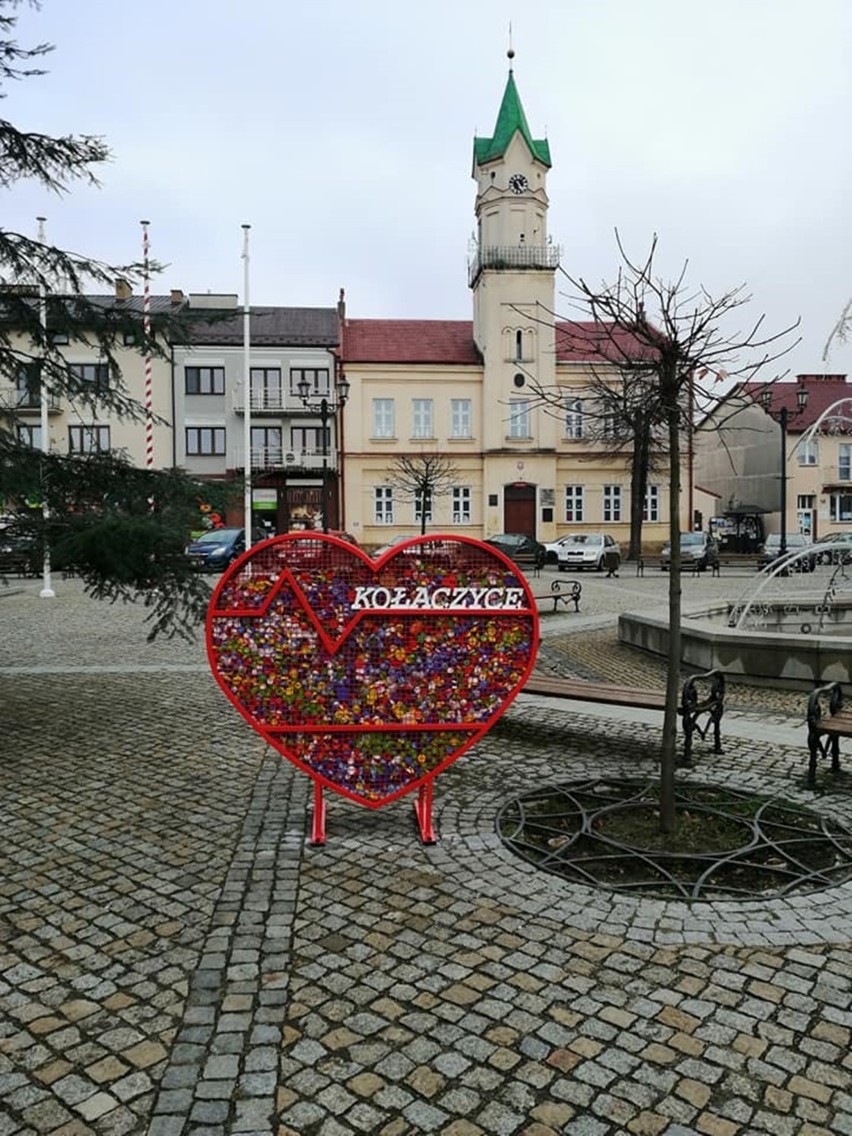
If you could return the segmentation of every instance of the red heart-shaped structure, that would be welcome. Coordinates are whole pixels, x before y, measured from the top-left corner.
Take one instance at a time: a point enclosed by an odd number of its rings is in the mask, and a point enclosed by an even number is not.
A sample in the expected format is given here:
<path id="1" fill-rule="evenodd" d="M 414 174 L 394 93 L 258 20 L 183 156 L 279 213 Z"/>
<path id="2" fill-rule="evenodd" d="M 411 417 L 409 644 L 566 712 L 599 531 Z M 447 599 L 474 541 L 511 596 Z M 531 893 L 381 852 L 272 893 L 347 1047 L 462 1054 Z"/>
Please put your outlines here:
<path id="1" fill-rule="evenodd" d="M 226 571 L 214 591 L 207 617 L 207 651 L 217 683 L 248 722 L 280 753 L 320 783 L 370 807 L 378 807 L 428 781 L 473 745 L 497 720 L 523 686 L 533 666 L 538 640 L 538 618 L 534 598 L 524 577 L 504 554 L 474 539 L 448 536 L 412 538 L 375 560 L 356 547 L 330 535 L 292 533 L 253 546 Z"/>

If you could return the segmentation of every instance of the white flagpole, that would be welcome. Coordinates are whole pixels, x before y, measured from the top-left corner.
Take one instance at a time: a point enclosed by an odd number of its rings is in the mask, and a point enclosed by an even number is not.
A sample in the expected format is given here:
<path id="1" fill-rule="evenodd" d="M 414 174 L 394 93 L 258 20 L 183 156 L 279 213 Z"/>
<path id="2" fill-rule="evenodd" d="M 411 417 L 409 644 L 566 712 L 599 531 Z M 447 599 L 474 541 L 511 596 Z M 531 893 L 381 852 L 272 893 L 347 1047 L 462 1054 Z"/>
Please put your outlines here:
<path id="1" fill-rule="evenodd" d="M 246 549 L 252 546 L 252 490 L 251 447 L 251 401 L 250 378 L 250 307 L 249 284 L 249 233 L 251 226 L 243 223 L 244 240 L 242 258 L 244 262 L 244 316 L 243 320 L 244 342 L 244 521 Z"/>
<path id="2" fill-rule="evenodd" d="M 42 256 L 39 271 L 39 314 L 40 328 L 43 339 L 42 364 L 39 370 L 41 451 L 45 456 L 49 451 L 49 404 L 46 361 L 47 351 L 47 320 L 46 287 L 44 276 L 45 262 Z M 45 467 L 43 464 L 42 481 L 42 515 L 45 522 L 45 536 L 43 560 L 43 583 L 39 594 L 41 598 L 55 598 L 55 593 L 52 588 L 50 551 L 46 536 L 49 511 L 45 482 Z M 45 217 L 38 217 L 38 240 L 41 245 L 45 245 Z"/>
<path id="3" fill-rule="evenodd" d="M 143 290 L 143 335 L 145 342 L 144 402 L 145 406 L 145 443 L 146 469 L 151 470 L 153 466 L 154 451 L 153 404 L 152 361 L 150 350 L 150 282 L 148 221 L 143 219 L 140 223 L 143 231 L 143 269 L 144 273 Z"/>

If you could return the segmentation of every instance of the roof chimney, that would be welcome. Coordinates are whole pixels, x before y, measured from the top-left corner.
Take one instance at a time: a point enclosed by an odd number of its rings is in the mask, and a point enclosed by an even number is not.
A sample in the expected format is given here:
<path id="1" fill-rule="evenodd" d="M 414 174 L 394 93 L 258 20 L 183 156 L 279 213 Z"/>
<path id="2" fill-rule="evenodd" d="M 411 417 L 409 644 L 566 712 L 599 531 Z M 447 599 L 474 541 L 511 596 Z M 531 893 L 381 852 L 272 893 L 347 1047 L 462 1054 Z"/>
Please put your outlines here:
<path id="1" fill-rule="evenodd" d="M 170 301 L 172 305 L 177 306 L 182 305 L 185 299 L 183 291 L 180 289 L 171 289 L 170 296 Z"/>
<path id="2" fill-rule="evenodd" d="M 132 288 L 129 282 L 125 279 L 120 277 L 115 279 L 115 298 L 120 301 L 129 300 L 132 295 Z"/>
<path id="3" fill-rule="evenodd" d="M 339 294 L 339 298 L 337 307 L 339 320 L 344 322 L 345 318 L 346 307 L 345 298 L 345 290 L 340 287 Z"/>

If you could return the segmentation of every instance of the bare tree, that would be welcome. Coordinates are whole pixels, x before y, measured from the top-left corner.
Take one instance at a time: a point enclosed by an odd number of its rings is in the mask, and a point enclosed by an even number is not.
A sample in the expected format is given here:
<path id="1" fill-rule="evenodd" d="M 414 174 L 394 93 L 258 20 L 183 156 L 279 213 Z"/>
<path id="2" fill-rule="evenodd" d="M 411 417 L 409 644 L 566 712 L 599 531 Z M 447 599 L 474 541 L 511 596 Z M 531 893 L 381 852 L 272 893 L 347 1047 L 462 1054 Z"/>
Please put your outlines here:
<path id="1" fill-rule="evenodd" d="M 604 370 L 593 365 L 587 387 L 573 389 L 565 402 L 565 408 L 570 415 L 572 405 L 579 403 L 582 407 L 582 436 L 585 441 L 595 443 L 594 449 L 580 455 L 580 461 L 607 460 L 624 457 L 630 474 L 630 536 L 626 560 L 635 560 L 641 555 L 643 515 L 650 473 L 664 468 L 666 464 L 660 444 L 659 427 L 654 425 L 658 418 L 649 402 L 647 384 L 643 376 L 614 365 Z M 558 334 L 563 343 L 572 336 L 571 327 L 562 325 Z"/>
<path id="2" fill-rule="evenodd" d="M 655 235 L 646 259 L 636 262 L 627 255 L 616 232 L 621 265 L 614 283 L 593 287 L 581 278 L 566 277 L 572 289 L 571 304 L 594 323 L 594 335 L 586 334 L 585 346 L 591 357 L 613 368 L 622 381 L 628 380 L 647 407 L 650 428 L 660 430 L 668 457 L 669 481 L 669 530 L 671 546 L 668 605 L 669 623 L 666 699 L 661 756 L 660 807 L 662 832 L 673 832 L 676 826 L 675 801 L 676 739 L 681 647 L 681 595 L 680 508 L 683 435 L 691 430 L 700 377 L 747 380 L 795 346 L 788 338 L 796 324 L 772 335 L 764 332 L 762 315 L 745 331 L 728 331 L 732 319 L 751 299 L 742 285 L 715 297 L 702 287 L 692 288 L 686 284 L 686 263 L 676 279 L 667 282 L 656 275 L 654 261 L 658 241 Z M 544 404 L 562 405 L 565 390 L 541 387 L 535 392 Z M 701 402 L 718 400 L 711 387 L 701 386 Z"/>
<path id="3" fill-rule="evenodd" d="M 420 517 L 421 534 L 425 534 L 427 519 L 437 498 L 446 495 L 458 481 L 458 470 L 447 456 L 437 453 L 424 453 L 416 455 L 403 454 L 395 458 L 387 473 L 388 482 L 403 500 L 413 502 Z"/>

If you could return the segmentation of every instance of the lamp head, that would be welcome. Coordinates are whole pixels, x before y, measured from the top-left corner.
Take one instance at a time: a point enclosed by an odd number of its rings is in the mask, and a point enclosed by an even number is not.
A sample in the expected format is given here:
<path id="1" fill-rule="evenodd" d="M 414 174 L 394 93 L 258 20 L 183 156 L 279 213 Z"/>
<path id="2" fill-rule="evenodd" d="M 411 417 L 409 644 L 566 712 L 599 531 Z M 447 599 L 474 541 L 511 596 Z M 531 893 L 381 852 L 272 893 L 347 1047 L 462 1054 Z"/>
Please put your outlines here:
<path id="1" fill-rule="evenodd" d="M 308 399 L 310 392 L 310 385 L 306 378 L 302 378 L 297 385 L 297 392 L 300 399 L 304 402 Z"/>

